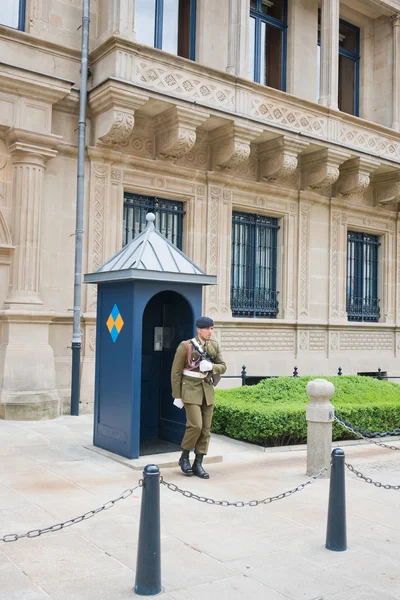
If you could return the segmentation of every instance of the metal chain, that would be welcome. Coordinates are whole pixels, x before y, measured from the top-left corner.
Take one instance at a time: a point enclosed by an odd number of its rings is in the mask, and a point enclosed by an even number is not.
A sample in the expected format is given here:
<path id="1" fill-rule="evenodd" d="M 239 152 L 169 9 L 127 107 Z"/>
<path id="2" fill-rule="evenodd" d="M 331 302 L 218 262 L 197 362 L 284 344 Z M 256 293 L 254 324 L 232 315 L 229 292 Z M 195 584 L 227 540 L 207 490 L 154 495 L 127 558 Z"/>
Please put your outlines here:
<path id="1" fill-rule="evenodd" d="M 365 438 L 377 438 L 393 436 L 400 436 L 400 428 L 395 429 L 389 432 L 372 432 L 368 430 L 364 430 L 353 425 L 340 417 L 336 416 L 338 421 L 344 425 L 349 426 L 353 429 L 355 433 L 359 433 L 361 435 Z"/>
<path id="2" fill-rule="evenodd" d="M 371 478 L 364 476 L 361 472 L 356 469 L 351 464 L 345 463 L 346 467 L 352 472 L 360 479 L 364 480 L 364 481 L 377 487 L 380 488 L 395 490 L 400 490 L 400 485 L 394 485 L 384 484 L 380 482 L 374 482 Z"/>
<path id="3" fill-rule="evenodd" d="M 300 484 L 294 488 L 290 490 L 275 496 L 269 497 L 259 500 L 252 500 L 247 502 L 241 501 L 236 501 L 232 502 L 225 500 L 216 500 L 202 496 L 180 488 L 175 484 L 167 482 L 161 477 L 160 483 L 166 487 L 171 491 L 180 493 L 185 497 L 196 500 L 203 503 L 226 507 L 234 507 L 257 506 L 261 504 L 269 504 L 275 501 L 283 499 L 288 497 L 299 491 L 303 490 L 306 486 L 313 483 L 318 478 L 328 471 L 328 467 L 324 467 L 315 475 L 305 482 Z"/>
<path id="4" fill-rule="evenodd" d="M 374 440 L 364 436 L 359 430 L 349 423 L 343 420 L 335 414 L 335 420 L 343 427 L 354 434 L 370 443 L 381 447 L 399 451 L 400 447 L 398 447 L 380 442 Z"/>
<path id="5" fill-rule="evenodd" d="M 143 481 L 141 479 L 134 488 L 125 490 L 118 498 L 109 501 L 99 508 L 86 512 L 85 514 L 75 518 L 46 528 L 40 529 L 34 529 L 22 534 L 9 534 L 0 538 L 0 542 L 8 543 L 17 541 L 24 538 L 35 538 L 48 533 L 56 532 L 91 518 L 103 511 L 111 508 L 118 502 L 131 496 L 135 490 L 143 485 Z"/>

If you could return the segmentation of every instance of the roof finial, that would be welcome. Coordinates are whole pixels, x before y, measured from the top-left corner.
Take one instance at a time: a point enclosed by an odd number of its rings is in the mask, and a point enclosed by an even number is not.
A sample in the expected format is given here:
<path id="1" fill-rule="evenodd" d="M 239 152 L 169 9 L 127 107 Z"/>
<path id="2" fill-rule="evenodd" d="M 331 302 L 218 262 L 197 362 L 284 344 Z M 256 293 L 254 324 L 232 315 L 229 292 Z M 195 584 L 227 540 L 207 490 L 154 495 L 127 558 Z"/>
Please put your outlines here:
<path id="1" fill-rule="evenodd" d="M 149 213 L 146 214 L 147 228 L 151 228 L 150 227 L 154 228 L 154 222 L 156 218 L 154 213 L 149 212 Z"/>

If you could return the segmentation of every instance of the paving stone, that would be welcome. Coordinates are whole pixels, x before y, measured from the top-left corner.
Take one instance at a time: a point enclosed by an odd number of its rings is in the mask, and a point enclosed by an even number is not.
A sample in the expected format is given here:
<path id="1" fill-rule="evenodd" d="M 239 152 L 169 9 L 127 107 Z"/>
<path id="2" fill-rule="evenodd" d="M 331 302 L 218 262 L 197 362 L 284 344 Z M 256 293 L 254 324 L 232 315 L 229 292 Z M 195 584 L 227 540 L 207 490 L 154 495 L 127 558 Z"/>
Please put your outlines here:
<path id="1" fill-rule="evenodd" d="M 169 592 L 174 600 L 221 600 L 221 598 L 236 600 L 286 600 L 286 597 L 271 589 L 247 577 L 241 576 L 235 576 L 235 577 L 221 581 L 214 582 L 209 584 L 195 587 L 188 587 L 187 589 Z"/>

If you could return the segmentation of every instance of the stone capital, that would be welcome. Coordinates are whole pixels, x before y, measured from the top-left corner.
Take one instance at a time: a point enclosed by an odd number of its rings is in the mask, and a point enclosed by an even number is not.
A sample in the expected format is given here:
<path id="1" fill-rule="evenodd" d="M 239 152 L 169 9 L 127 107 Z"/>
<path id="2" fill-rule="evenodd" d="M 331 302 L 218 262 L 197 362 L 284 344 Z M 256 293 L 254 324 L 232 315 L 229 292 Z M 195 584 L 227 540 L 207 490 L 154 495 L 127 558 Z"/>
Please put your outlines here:
<path id="1" fill-rule="evenodd" d="M 94 119 L 94 145 L 100 142 L 104 145 L 113 147 L 120 146 L 126 146 L 135 124 L 135 112 L 145 104 L 148 100 L 148 96 L 134 92 L 128 85 L 117 82 L 107 81 L 92 92 L 89 96 L 89 105 Z"/>
<path id="2" fill-rule="evenodd" d="M 196 129 L 208 119 L 209 114 L 204 111 L 175 106 L 157 116 L 155 123 L 156 139 L 156 152 L 158 157 L 162 159 L 173 160 L 177 160 L 181 158 L 192 149 L 196 141 Z"/>
<path id="3" fill-rule="evenodd" d="M 328 190 L 337 180 L 340 174 L 339 169 L 340 165 L 350 159 L 350 155 L 340 150 L 329 148 L 325 148 L 302 156 L 301 164 L 302 176 L 302 190 L 310 189 L 317 192 L 322 192 Z"/>
<path id="4" fill-rule="evenodd" d="M 7 133 L 7 142 L 9 151 L 12 156 L 13 163 L 17 162 L 34 163 L 38 163 L 43 166 L 47 160 L 54 158 L 57 154 L 56 148 L 62 140 L 62 137 L 52 134 L 47 134 L 37 133 L 22 129 L 14 128 L 10 128 Z"/>
<path id="5" fill-rule="evenodd" d="M 250 143 L 256 139 L 262 132 L 262 128 L 254 126 L 240 124 L 234 121 L 211 132 L 210 139 L 213 155 L 213 167 L 219 169 L 234 170 L 240 165 L 248 161 L 250 154 Z"/>
<path id="6" fill-rule="evenodd" d="M 294 139 L 284 136 L 280 136 L 258 146 L 258 154 L 260 161 L 260 176 L 270 182 L 274 182 L 278 180 L 282 182 L 289 181 L 291 177 L 295 174 L 298 166 L 298 156 L 309 144 L 302 140 Z"/>
<path id="7" fill-rule="evenodd" d="M 377 169 L 380 165 L 379 161 L 365 157 L 358 157 L 349 160 L 340 166 L 340 172 L 338 180 L 335 187 L 335 195 L 340 195 L 346 197 L 355 194 L 365 192 L 370 184 L 370 179 L 371 173 Z"/>

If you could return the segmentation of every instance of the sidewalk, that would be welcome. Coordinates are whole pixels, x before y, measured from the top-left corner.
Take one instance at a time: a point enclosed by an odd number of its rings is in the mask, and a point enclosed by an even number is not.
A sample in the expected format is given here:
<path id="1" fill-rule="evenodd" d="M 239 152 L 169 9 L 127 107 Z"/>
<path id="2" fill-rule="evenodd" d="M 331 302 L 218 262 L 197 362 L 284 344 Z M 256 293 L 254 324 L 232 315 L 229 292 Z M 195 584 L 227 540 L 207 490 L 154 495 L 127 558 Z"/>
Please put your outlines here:
<path id="1" fill-rule="evenodd" d="M 349 551 L 341 553 L 329 552 L 324 548 L 329 485 L 329 480 L 321 479 L 290 497 L 264 506 L 241 508 L 225 508 L 202 504 L 161 487 L 162 562 L 162 582 L 165 592 L 156 598 L 163 600 L 374 600 L 400 600 L 399 554 L 400 542 L 400 491 L 384 490 L 359 480 L 346 471 L 348 539 Z M 17 423 L 0 421 L 0 536 L 48 526 L 80 515 L 101 505 L 137 484 L 142 473 L 92 449 L 92 416 L 62 417 L 54 421 Z M 137 597 L 132 591 L 135 581 L 136 554 L 141 494 L 139 488 L 132 496 L 90 519 L 62 531 L 8 544 L 0 543 L 0 600 L 126 600 Z M 259 499 L 289 490 L 308 479 L 305 473 L 306 452 L 300 447 L 291 451 L 272 450 L 264 452 L 262 448 L 213 435 L 210 451 L 223 457 L 223 462 L 206 465 L 211 477 L 209 481 L 183 477 L 177 468 L 162 468 L 164 479 L 191 491 L 217 499 L 236 500 Z M 400 484 L 400 453 L 367 444 L 345 445 L 346 460 L 375 481 L 392 484 Z"/>

